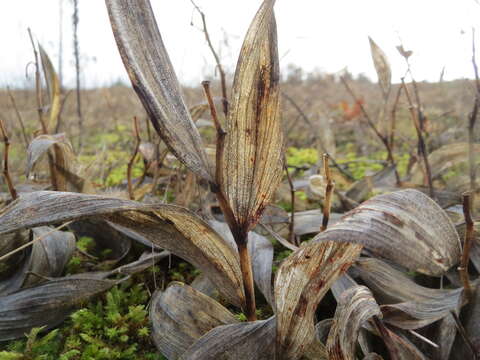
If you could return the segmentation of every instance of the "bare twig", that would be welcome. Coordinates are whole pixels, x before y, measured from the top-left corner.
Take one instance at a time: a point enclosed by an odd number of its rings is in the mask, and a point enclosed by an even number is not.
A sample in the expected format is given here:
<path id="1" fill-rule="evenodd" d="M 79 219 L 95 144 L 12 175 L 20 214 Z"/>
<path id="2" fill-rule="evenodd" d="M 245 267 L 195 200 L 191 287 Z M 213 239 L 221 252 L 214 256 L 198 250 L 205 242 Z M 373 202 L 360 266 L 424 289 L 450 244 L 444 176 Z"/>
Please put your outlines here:
<path id="1" fill-rule="evenodd" d="M 429 189 L 429 193 L 430 197 L 434 198 L 434 191 L 431 172 L 426 146 L 423 136 L 423 132 L 417 117 L 418 114 L 415 112 L 411 97 L 407 87 L 405 83 L 404 78 L 401 78 L 402 84 L 409 105 L 409 109 L 416 131 L 418 139 L 418 147 L 419 155 L 423 158 L 426 174 L 427 181 Z"/>
<path id="2" fill-rule="evenodd" d="M 42 235 L 37 238 L 35 238 L 31 241 L 28 242 L 0 257 L 0 261 L 2 261 L 7 258 L 24 249 L 38 241 L 42 240 L 43 239 L 54 232 L 59 230 L 67 226 L 73 222 L 73 220 L 64 223 L 61 225 Z"/>
<path id="3" fill-rule="evenodd" d="M 82 146 L 83 126 L 83 117 L 81 107 L 81 100 L 80 77 L 80 56 L 78 36 L 78 25 L 79 21 L 78 6 L 78 0 L 73 0 L 74 9 L 72 18 L 73 24 L 73 42 L 75 63 L 76 81 L 76 93 L 77 107 L 78 127 L 79 131 L 78 140 L 78 148 L 80 152 Z"/>
<path id="4" fill-rule="evenodd" d="M 470 302 L 472 295 L 472 290 L 469 279 L 468 268 L 470 252 L 474 236 L 474 225 L 471 214 L 471 194 L 467 192 L 463 194 L 463 210 L 466 226 L 466 230 L 464 240 L 462 255 L 460 265 L 458 268 L 459 274 L 464 288 L 465 294 L 465 298 Z"/>
<path id="5" fill-rule="evenodd" d="M 207 27 L 205 14 L 201 10 L 195 3 L 193 0 L 190 1 L 194 7 L 200 15 L 202 20 L 203 30 L 208 46 L 215 60 L 217 69 L 218 69 L 220 76 L 222 95 L 222 99 L 223 111 L 226 117 L 228 113 L 228 99 L 226 83 L 226 78 L 225 73 L 221 64 L 220 59 L 211 41 Z"/>
<path id="6" fill-rule="evenodd" d="M 134 192 L 132 184 L 132 170 L 135 159 L 136 158 L 138 153 L 141 140 L 138 127 L 138 122 L 137 117 L 133 117 L 133 129 L 135 137 L 135 146 L 134 151 L 130 160 L 127 167 L 127 177 L 128 191 L 130 199 L 134 200 L 135 199 L 134 194 Z"/>
<path id="7" fill-rule="evenodd" d="M 312 131 L 315 135 L 315 139 L 317 139 L 321 147 L 323 152 L 328 154 L 333 166 L 335 166 L 343 176 L 347 179 L 351 181 L 355 180 L 354 176 L 345 169 L 342 168 L 329 153 L 320 139 L 318 139 L 317 132 L 313 124 L 308 117 L 301 108 L 295 101 L 295 100 L 285 93 L 281 91 L 281 94 L 294 108 L 299 114 L 306 124 L 310 127 Z"/>
<path id="8" fill-rule="evenodd" d="M 9 148 L 10 144 L 6 129 L 2 119 L 0 117 L 0 129 L 4 144 L 4 158 L 3 171 L 3 175 L 7 184 L 12 199 L 16 199 L 18 196 L 9 173 Z"/>
<path id="9" fill-rule="evenodd" d="M 397 171 L 392 149 L 390 145 L 388 137 L 381 134 L 377 127 L 370 117 L 362 103 L 358 99 L 353 90 L 342 75 L 340 78 L 346 89 L 348 93 L 349 93 L 356 103 L 358 103 L 363 116 L 369 126 L 385 147 L 387 154 L 387 160 L 393 165 L 396 174 L 396 178 L 399 179 L 399 176 Z"/>
<path id="10" fill-rule="evenodd" d="M 336 184 L 333 182 L 329 165 L 329 158 L 328 154 L 324 154 L 323 157 L 324 173 L 325 179 L 327 183 L 325 193 L 325 199 L 323 209 L 323 213 L 322 224 L 320 230 L 321 232 L 326 230 L 328 225 L 330 214 L 331 204 L 333 191 Z"/>
<path id="11" fill-rule="evenodd" d="M 16 114 L 17 119 L 20 125 L 24 142 L 25 146 L 26 150 L 27 149 L 29 144 L 29 140 L 26 131 L 23 120 L 16 104 L 16 103 L 15 99 L 9 87 L 7 87 L 7 91 L 8 95 L 13 107 Z"/>
<path id="12" fill-rule="evenodd" d="M 472 358 L 473 360 L 477 360 L 478 359 L 478 355 L 476 351 L 476 348 L 468 336 L 458 316 L 455 311 L 451 310 L 451 314 L 455 321 L 458 330 L 462 338 L 470 350 L 472 354 Z"/>
<path id="13" fill-rule="evenodd" d="M 475 53 L 476 52 L 475 45 L 475 31 L 476 30 L 472 29 L 472 62 L 474 70 L 475 75 L 476 91 L 473 109 L 469 117 L 468 130 L 468 154 L 469 164 L 470 186 L 470 190 L 473 191 L 472 195 L 473 197 L 476 190 L 476 170 L 474 154 L 474 139 L 475 127 L 478 113 L 478 109 L 480 102 L 480 82 L 477 63 Z"/>
<path id="14" fill-rule="evenodd" d="M 47 127 L 44 120 L 43 108 L 43 104 L 41 84 L 40 72 L 39 68 L 38 55 L 37 51 L 31 30 L 27 28 L 30 39 L 34 55 L 35 63 L 34 61 L 35 69 L 35 86 L 36 90 L 37 110 L 41 127 L 44 134 L 48 133 Z"/>
<path id="15" fill-rule="evenodd" d="M 296 239 L 294 228 L 295 226 L 295 191 L 296 193 L 294 186 L 291 176 L 289 172 L 286 158 L 284 156 L 284 168 L 286 173 L 289 186 L 290 190 L 291 200 L 291 214 L 289 224 L 289 233 L 288 238 L 289 242 L 298 246 L 299 245 Z"/>

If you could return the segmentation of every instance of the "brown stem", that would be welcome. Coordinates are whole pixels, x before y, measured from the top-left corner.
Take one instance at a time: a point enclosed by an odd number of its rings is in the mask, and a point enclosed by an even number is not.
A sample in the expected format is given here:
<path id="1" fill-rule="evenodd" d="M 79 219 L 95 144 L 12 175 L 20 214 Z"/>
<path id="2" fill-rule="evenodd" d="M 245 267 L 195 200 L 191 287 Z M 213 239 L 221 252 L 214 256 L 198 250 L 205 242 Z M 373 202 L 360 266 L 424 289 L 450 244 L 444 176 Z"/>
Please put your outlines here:
<path id="1" fill-rule="evenodd" d="M 218 69 L 220 76 L 222 95 L 222 99 L 223 111 L 226 117 L 228 114 L 228 99 L 226 83 L 226 78 L 225 73 L 221 64 L 220 59 L 211 41 L 207 27 L 205 14 L 201 10 L 195 3 L 193 0 L 191 2 L 200 15 L 202 20 L 203 30 L 208 46 L 215 60 L 217 69 Z"/>
<path id="2" fill-rule="evenodd" d="M 406 85 L 402 77 L 402 85 L 409 104 L 409 109 L 411 116 L 413 122 L 415 127 L 418 139 L 418 147 L 419 155 L 423 158 L 424 162 L 428 186 L 429 188 L 429 193 L 430 197 L 434 198 L 434 191 L 430 166 L 427 153 L 426 144 L 423 137 L 423 133 L 419 121 L 417 117 L 418 114 L 414 111 L 414 106 L 410 94 Z"/>
<path id="3" fill-rule="evenodd" d="M 475 31 L 473 27 L 472 32 L 472 62 L 474 70 L 475 76 L 476 92 L 474 104 L 472 112 L 469 117 L 468 132 L 468 153 L 469 165 L 470 185 L 470 189 L 473 193 L 472 194 L 473 197 L 476 190 L 476 169 L 474 155 L 474 142 L 475 126 L 477 118 L 478 113 L 478 109 L 480 101 L 480 82 L 477 63 L 476 64 L 475 49 Z"/>
<path id="4" fill-rule="evenodd" d="M 472 342 L 468 336 L 468 335 L 459 318 L 455 311 L 451 310 L 451 314 L 456 324 L 458 330 L 462 338 L 472 353 L 472 358 L 473 360 L 477 360 L 478 356 L 475 345 Z"/>
<path id="5" fill-rule="evenodd" d="M 134 151 L 130 160 L 127 167 L 127 177 L 128 191 L 130 199 L 135 200 L 134 193 L 131 176 L 132 178 L 132 170 L 135 159 L 136 158 L 138 153 L 141 140 L 138 127 L 138 121 L 136 116 L 134 116 L 133 121 L 133 129 L 136 141 Z"/>
<path id="6" fill-rule="evenodd" d="M 329 166 L 329 158 L 328 154 L 323 154 L 324 175 L 327 183 L 325 193 L 325 199 L 324 203 L 323 212 L 322 224 L 320 229 L 320 233 L 326 230 L 328 225 L 330 214 L 331 204 L 333 192 L 335 184 L 332 179 L 331 172 Z"/>
<path id="7" fill-rule="evenodd" d="M 464 240 L 462 255 L 460 265 L 458 269 L 461 280 L 464 288 L 465 293 L 465 297 L 469 302 L 472 297 L 472 290 L 469 279 L 468 268 L 470 251 L 474 236 L 474 225 L 471 214 L 471 194 L 467 192 L 463 194 L 463 209 L 466 226 L 466 230 Z"/>
<path id="8" fill-rule="evenodd" d="M 8 95 L 13 107 L 16 114 L 16 116 L 20 125 L 24 142 L 25 146 L 26 150 L 27 149 L 29 144 L 29 140 L 26 131 L 23 120 L 16 104 L 15 98 L 14 97 L 9 87 L 7 87 L 7 91 Z"/>
<path id="9" fill-rule="evenodd" d="M 349 93 L 356 103 L 358 103 L 363 116 L 369 126 L 384 146 L 387 152 L 387 160 L 391 163 L 394 168 L 396 178 L 399 182 L 400 179 L 397 171 L 393 153 L 392 149 L 390 145 L 389 140 L 387 136 L 382 135 L 370 117 L 362 103 L 358 99 L 353 90 L 349 85 L 345 78 L 342 75 L 340 78 L 346 89 L 348 93 Z"/>
<path id="10" fill-rule="evenodd" d="M 323 143 L 317 136 L 317 131 L 315 127 L 308 117 L 301 108 L 295 101 L 295 100 L 285 93 L 281 91 L 281 94 L 294 108 L 307 125 L 311 128 L 313 134 L 315 134 L 315 138 L 318 142 L 323 152 L 328 154 L 332 163 L 347 180 L 353 181 L 355 180 L 354 176 L 346 170 L 342 168 L 328 152 Z"/>
<path id="11" fill-rule="evenodd" d="M 8 189 L 13 200 L 17 198 L 18 196 L 9 173 L 9 150 L 10 144 L 8 136 L 2 119 L 0 117 L 0 129 L 4 144 L 4 155 L 3 174 L 8 187 Z"/>
<path id="12" fill-rule="evenodd" d="M 240 260 L 240 264 L 242 275 L 245 294 L 246 300 L 246 305 L 245 314 L 249 322 L 250 321 L 256 321 L 256 309 L 254 289 L 254 285 L 252 267 L 251 261 L 247 246 L 248 241 L 247 234 L 244 234 L 242 239 L 237 238 L 236 240 L 239 253 Z"/>
<path id="13" fill-rule="evenodd" d="M 383 340 L 386 346 L 389 353 L 391 359 L 394 360 L 398 360 L 399 358 L 399 353 L 395 343 L 391 338 L 389 330 L 386 328 L 382 320 L 376 316 L 373 316 L 373 321 L 375 325 L 376 326 L 380 336 Z"/>
<path id="14" fill-rule="evenodd" d="M 396 119 L 396 113 L 398 105 L 402 90 L 402 89 L 401 85 L 398 89 L 393 105 L 391 111 L 391 115 L 390 132 L 388 141 L 390 149 L 393 155 L 393 153 L 395 144 L 394 139 L 395 141 Z M 395 172 L 396 182 L 397 186 L 401 186 L 401 181 L 396 165 L 395 168 Z"/>
<path id="15" fill-rule="evenodd" d="M 284 156 L 284 168 L 286 173 L 289 186 L 290 190 L 291 200 L 291 213 L 289 225 L 289 234 L 288 239 L 290 243 L 297 245 L 299 245 L 296 240 L 295 231 L 294 233 L 295 221 L 295 191 L 296 193 L 294 186 L 291 176 L 288 170 L 288 167 L 286 158 Z"/>
<path id="16" fill-rule="evenodd" d="M 83 128 L 83 117 L 81 107 L 81 100 L 80 77 L 80 55 L 78 35 L 79 14 L 78 7 L 78 0 L 73 0 L 74 11 L 73 12 L 73 38 L 74 54 L 75 62 L 76 84 L 76 94 L 78 125 L 79 134 L 78 141 L 78 148 L 80 152 L 82 146 Z"/>

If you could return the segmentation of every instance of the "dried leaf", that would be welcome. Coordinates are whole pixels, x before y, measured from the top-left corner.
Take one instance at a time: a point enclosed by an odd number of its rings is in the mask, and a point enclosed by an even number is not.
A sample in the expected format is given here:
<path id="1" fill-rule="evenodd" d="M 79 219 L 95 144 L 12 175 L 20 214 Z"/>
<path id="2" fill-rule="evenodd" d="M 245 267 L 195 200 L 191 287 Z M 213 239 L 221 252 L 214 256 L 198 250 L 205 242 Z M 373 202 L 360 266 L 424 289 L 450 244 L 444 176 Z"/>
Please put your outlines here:
<path id="1" fill-rule="evenodd" d="M 322 199 L 325 195 L 326 191 L 327 182 L 324 176 L 320 175 L 313 175 L 308 178 L 309 183 L 309 188 L 314 194 L 322 197 Z"/>
<path id="2" fill-rule="evenodd" d="M 39 227 L 33 229 L 33 236 L 34 240 L 40 238 L 27 251 L 28 253 L 21 268 L 20 268 L 10 277 L 0 282 L 0 295 L 3 296 L 11 294 L 22 288 L 34 285 L 42 280 L 39 276 L 48 277 L 56 277 L 61 275 L 66 265 L 72 256 L 75 249 L 75 238 L 72 233 L 55 230 L 49 227 Z"/>
<path id="3" fill-rule="evenodd" d="M 210 226 L 188 210 L 174 205 L 154 204 L 144 204 L 133 201 L 100 196 L 61 192 L 50 192 L 46 191 L 25 194 L 7 207 L 0 210 L 0 234 L 12 232 L 16 230 L 61 222 L 88 218 L 103 219 L 130 229 L 136 232 L 148 240 L 190 262 L 207 274 L 221 292 L 231 303 L 241 307 L 245 303 L 238 257 L 224 241 Z"/>
<path id="4" fill-rule="evenodd" d="M 318 304 L 336 279 L 347 270 L 350 265 L 360 253 L 362 246 L 357 244 L 339 243 L 332 241 L 325 241 L 315 240 L 297 250 L 282 263 L 277 273 L 275 281 L 275 296 L 277 320 L 277 346 L 276 350 L 278 359 L 297 359 L 302 355 L 306 348 L 314 339 L 314 315 Z M 322 240 L 327 240 L 326 236 Z"/>
<path id="5" fill-rule="evenodd" d="M 52 63 L 48 55 L 41 45 L 38 43 L 39 52 L 46 81 L 49 94 L 50 103 L 49 116 L 49 120 L 47 124 L 47 129 L 50 133 L 56 131 L 61 108 L 61 87 L 60 82 Z"/>
<path id="6" fill-rule="evenodd" d="M 364 322 L 375 316 L 381 316 L 380 309 L 368 288 L 361 286 L 355 286 L 344 291 L 340 297 L 340 300 L 335 313 L 333 325 L 330 331 L 327 343 L 327 349 L 330 360 L 355 360 L 355 350 L 360 330 Z"/>
<path id="7" fill-rule="evenodd" d="M 31 141 L 27 150 L 27 159 L 26 176 L 28 177 L 31 172 L 38 161 L 53 145 L 57 145 L 63 153 L 64 159 L 73 158 L 73 151 L 72 147 L 65 134 L 61 133 L 62 134 L 44 135 L 40 135 Z"/>
<path id="8" fill-rule="evenodd" d="M 135 1 L 123 0 L 106 0 L 107 7 L 113 31 L 122 60 L 128 73 L 134 89 L 142 102 L 157 132 L 173 154 L 192 171 L 201 177 L 209 181 L 213 181 L 202 142 L 199 133 L 192 120 L 181 93 L 180 87 L 160 34 L 149 0 L 139 0 Z"/>
<path id="9" fill-rule="evenodd" d="M 297 236 L 300 236 L 308 234 L 317 234 L 322 224 L 323 216 L 323 212 L 319 209 L 314 209 L 312 210 L 308 210 L 295 213 L 295 218 L 294 231 Z M 331 226 L 341 219 L 343 216 L 343 214 L 335 213 L 330 213 L 329 226 Z"/>
<path id="10" fill-rule="evenodd" d="M 403 45 L 398 45 L 400 46 L 396 46 L 397 49 L 402 56 L 406 59 L 408 59 L 413 53 L 413 51 L 409 50 L 408 51 L 404 49 Z"/>
<path id="11" fill-rule="evenodd" d="M 0 256 L 3 256 L 28 242 L 29 240 L 29 231 L 20 231 L 11 233 L 0 236 Z M 8 257 L 0 262 L 0 279 L 8 278 L 18 267 L 24 257 L 24 252 L 21 251 Z"/>
<path id="12" fill-rule="evenodd" d="M 177 359 L 198 339 L 209 331 L 219 326 L 234 323 L 238 321 L 227 309 L 211 298 L 187 285 L 177 282 L 172 282 L 164 292 L 158 291 L 152 296 L 150 308 L 150 319 L 153 329 L 152 333 L 154 342 L 161 353 L 169 359 Z"/>
<path id="13" fill-rule="evenodd" d="M 118 283 L 118 281 L 107 280 L 103 280 L 87 274 L 80 274 L 78 275 L 65 277 L 52 280 L 44 284 L 22 290 L 13 294 L 0 297 L 0 341 L 10 340 L 22 337 L 34 327 L 39 327 L 44 326 L 49 329 L 61 323 L 68 315 L 71 311 L 73 306 L 97 294 L 107 290 Z"/>
<path id="14" fill-rule="evenodd" d="M 374 63 L 375 69 L 377 73 L 379 84 L 385 98 L 389 95 L 391 87 L 391 70 L 390 65 L 386 56 L 382 49 L 369 37 L 369 40 L 372 58 Z"/>
<path id="15" fill-rule="evenodd" d="M 275 340 L 275 317 L 269 318 L 271 319 L 258 321 L 219 326 L 211 330 L 196 342 L 185 352 L 181 358 L 183 360 L 216 360 L 220 359 L 239 360 L 268 360 L 274 358 Z"/>
<path id="16" fill-rule="evenodd" d="M 231 104 L 227 124 L 223 162 L 223 180 L 222 187 L 231 206 L 237 223 L 244 231 L 248 231 L 256 224 L 264 209 L 271 199 L 282 177 L 283 142 L 279 110 L 279 66 L 275 17 L 273 10 L 274 0 L 265 0 L 262 4 L 251 24 L 246 36 L 240 53 L 233 84 Z"/>
<path id="17" fill-rule="evenodd" d="M 458 263 L 461 251 L 459 238 L 454 226 L 446 213 L 431 198 L 416 190 L 407 189 L 377 196 L 365 202 L 345 215 L 340 221 L 326 230 L 325 240 L 345 241 L 362 244 L 374 256 L 390 260 L 409 269 L 435 276 L 439 276 L 445 273 L 454 265 Z M 324 237 L 323 233 L 316 237 Z"/>

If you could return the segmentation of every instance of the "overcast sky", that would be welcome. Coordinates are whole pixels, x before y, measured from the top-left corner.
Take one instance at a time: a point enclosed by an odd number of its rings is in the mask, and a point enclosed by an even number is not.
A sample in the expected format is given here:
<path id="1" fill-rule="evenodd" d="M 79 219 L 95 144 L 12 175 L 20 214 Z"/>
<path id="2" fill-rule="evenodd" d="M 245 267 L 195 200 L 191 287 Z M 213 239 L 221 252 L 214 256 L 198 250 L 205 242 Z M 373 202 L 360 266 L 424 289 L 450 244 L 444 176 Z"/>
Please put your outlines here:
<path id="1" fill-rule="evenodd" d="M 444 66 L 446 80 L 473 76 L 471 61 L 471 28 L 480 25 L 480 5 L 473 0 L 277 0 L 276 7 L 281 63 L 282 70 L 292 63 L 308 71 L 338 72 L 346 67 L 355 74 L 362 73 L 376 80 L 371 59 L 367 35 L 371 36 L 386 53 L 392 65 L 394 81 L 398 81 L 405 71 L 405 65 L 395 47 L 402 40 L 406 49 L 413 50 L 412 65 L 417 80 L 437 81 Z M 34 77 L 25 80 L 25 67 L 32 59 L 31 49 L 27 33 L 28 26 L 50 55 L 58 68 L 59 17 L 59 0 L 3 0 L 0 10 L 0 86 L 32 83 Z M 193 86 L 205 78 L 214 76 L 213 60 L 200 30 L 201 20 L 189 0 L 151 0 L 161 33 L 180 81 Z M 80 8 L 79 36 L 82 59 L 82 80 L 84 85 L 90 87 L 108 85 L 119 79 L 128 81 L 116 47 L 103 0 L 79 0 Z M 212 40 L 219 50 L 225 67 L 233 71 L 243 37 L 259 5 L 261 0 L 196 0 L 205 13 Z M 72 52 L 72 0 L 63 0 L 64 83 L 74 85 L 74 70 Z"/>

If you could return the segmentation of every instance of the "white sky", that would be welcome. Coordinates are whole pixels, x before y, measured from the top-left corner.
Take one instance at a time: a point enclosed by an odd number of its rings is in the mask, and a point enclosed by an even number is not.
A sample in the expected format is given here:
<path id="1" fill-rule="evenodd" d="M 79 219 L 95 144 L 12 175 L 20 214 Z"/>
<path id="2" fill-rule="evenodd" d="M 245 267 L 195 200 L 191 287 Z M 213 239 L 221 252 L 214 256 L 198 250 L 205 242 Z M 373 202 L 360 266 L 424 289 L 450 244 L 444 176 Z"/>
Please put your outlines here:
<path id="1" fill-rule="evenodd" d="M 336 73 L 346 67 L 355 74 L 362 73 L 376 80 L 367 37 L 371 36 L 386 53 L 393 68 L 393 80 L 398 81 L 405 71 L 404 62 L 395 48 L 401 36 L 406 49 L 415 51 L 411 59 L 414 74 L 418 80 L 436 81 L 445 65 L 445 79 L 472 77 L 471 54 L 471 28 L 480 24 L 480 5 L 472 0 L 277 0 L 276 7 L 281 65 L 284 70 L 288 64 L 294 64 L 308 71 L 319 70 Z M 33 58 L 26 28 L 30 27 L 58 67 L 59 11 L 59 0 L 2 0 L 0 7 L 0 86 L 30 84 L 34 78 L 25 79 L 25 67 Z M 180 81 L 189 84 L 195 84 L 214 74 L 213 60 L 200 29 L 201 23 L 189 0 L 151 0 L 161 32 Z M 80 8 L 79 29 L 83 84 L 90 87 L 108 85 L 118 79 L 128 80 L 117 51 L 103 0 L 79 0 Z M 210 34 L 220 51 L 224 66 L 233 71 L 244 34 L 261 0 L 196 0 L 206 15 Z M 72 52 L 71 0 L 63 0 L 64 79 L 67 86 L 74 84 L 74 70 Z M 480 49 L 480 29 L 477 38 Z M 193 16 L 194 27 L 190 25 Z"/>

